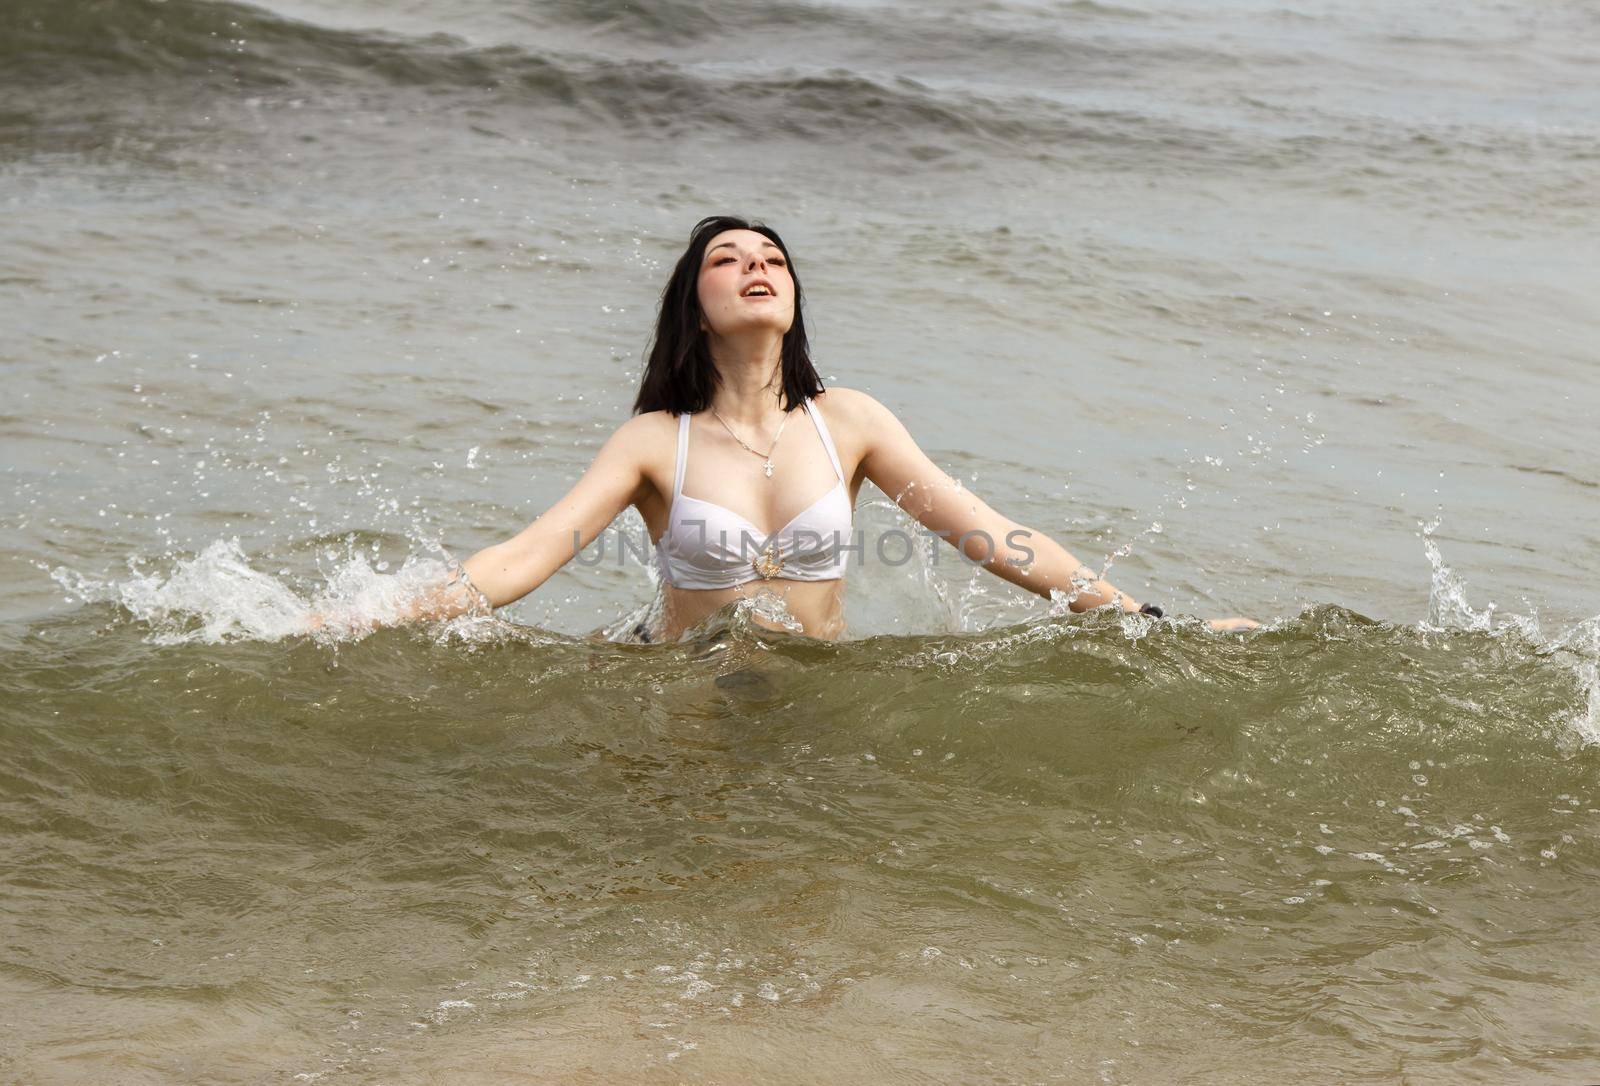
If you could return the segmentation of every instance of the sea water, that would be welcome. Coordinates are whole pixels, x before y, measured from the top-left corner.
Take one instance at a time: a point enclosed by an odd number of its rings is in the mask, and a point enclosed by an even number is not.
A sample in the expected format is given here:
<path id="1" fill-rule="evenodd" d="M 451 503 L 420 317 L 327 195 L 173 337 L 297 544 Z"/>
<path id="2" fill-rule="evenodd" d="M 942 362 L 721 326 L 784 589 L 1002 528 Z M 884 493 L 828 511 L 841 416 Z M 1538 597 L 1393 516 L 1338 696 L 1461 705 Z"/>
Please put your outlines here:
<path id="1" fill-rule="evenodd" d="M 1596 1077 L 1600 775 L 1600 460 L 1593 442 L 1599 24 L 1589 5 L 1238 3 L 725 3 L 12 0 L 0 9 L 0 531 L 0 1073 L 19 1082 L 344 1081 L 1581 1082 Z M 445 625 L 311 638 L 298 633 L 313 606 L 367 614 L 522 526 L 564 494 L 629 410 L 661 287 L 695 220 L 725 210 L 768 220 L 792 247 L 821 376 L 877 396 L 960 484 L 1167 611 L 1168 620 L 1070 615 L 936 549 L 850 569 L 844 641 L 795 638 L 733 608 L 673 646 L 619 643 L 658 593 L 635 512 L 519 605 Z M 856 513 L 869 537 L 915 525 L 869 482 Z M 1243 613 L 1268 623 L 1249 636 L 1215 636 L 1196 617 Z"/>

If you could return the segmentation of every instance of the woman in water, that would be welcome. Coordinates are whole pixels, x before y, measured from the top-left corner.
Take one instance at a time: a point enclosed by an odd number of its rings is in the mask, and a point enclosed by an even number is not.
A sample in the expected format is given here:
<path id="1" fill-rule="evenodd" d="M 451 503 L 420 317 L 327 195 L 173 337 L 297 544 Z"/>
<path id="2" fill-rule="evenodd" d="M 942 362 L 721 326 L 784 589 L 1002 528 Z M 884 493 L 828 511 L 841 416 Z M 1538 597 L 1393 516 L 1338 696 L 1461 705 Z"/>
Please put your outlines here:
<path id="1" fill-rule="evenodd" d="M 829 640 L 841 636 L 845 556 L 876 553 L 852 532 L 854 502 L 862 482 L 870 479 L 922 525 L 995 574 L 1046 598 L 1060 590 L 1074 612 L 1109 606 L 1160 616 L 1161 610 L 1116 589 L 1053 541 L 995 511 L 930 461 L 893 413 L 864 392 L 838 387 L 824 391 L 810 360 L 799 279 L 780 236 L 766 226 L 720 215 L 699 222 L 662 295 L 658 324 L 632 416 L 613 433 L 569 492 L 516 536 L 471 555 L 450 581 L 418 595 L 385 622 L 443 618 L 512 603 L 536 589 L 592 541 L 629 505 L 638 510 L 655 542 L 665 602 L 655 629 L 635 628 L 640 641 L 673 640 L 728 603 L 763 591 L 777 596 L 797 632 Z M 1212 619 L 1213 629 L 1247 629 L 1257 624 L 1246 618 Z"/>

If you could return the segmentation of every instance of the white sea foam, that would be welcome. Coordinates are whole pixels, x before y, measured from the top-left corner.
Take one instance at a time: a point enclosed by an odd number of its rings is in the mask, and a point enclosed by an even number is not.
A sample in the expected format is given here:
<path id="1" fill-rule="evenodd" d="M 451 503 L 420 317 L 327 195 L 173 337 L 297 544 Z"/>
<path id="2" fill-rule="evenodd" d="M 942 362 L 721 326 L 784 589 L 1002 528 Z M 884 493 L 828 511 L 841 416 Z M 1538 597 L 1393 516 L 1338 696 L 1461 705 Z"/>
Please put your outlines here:
<path id="1" fill-rule="evenodd" d="M 151 626 L 153 642 L 168 644 L 194 641 L 209 642 L 246 639 L 275 640 L 306 631 L 311 610 L 310 605 L 279 579 L 252 568 L 237 539 L 214 541 L 194 558 L 177 561 L 165 574 L 145 572 L 130 562 L 131 576 L 121 580 L 92 578 L 60 566 L 51 571 L 52 579 L 83 602 L 114 602 Z"/>
<path id="2" fill-rule="evenodd" d="M 378 571 L 363 555 L 353 554 L 337 562 L 321 591 L 302 595 L 281 578 L 254 568 L 237 538 L 215 540 L 194 557 L 176 560 L 166 571 L 149 572 L 130 561 L 130 576 L 122 579 L 91 577 L 60 566 L 50 576 L 71 595 L 84 602 L 112 602 L 151 627 L 150 640 L 158 644 L 211 643 L 245 640 L 273 641 L 313 633 L 313 615 L 323 620 L 319 636 L 327 638 L 359 637 L 395 620 L 404 606 L 422 591 L 450 580 L 451 566 L 444 560 L 411 555 L 392 575 Z"/>

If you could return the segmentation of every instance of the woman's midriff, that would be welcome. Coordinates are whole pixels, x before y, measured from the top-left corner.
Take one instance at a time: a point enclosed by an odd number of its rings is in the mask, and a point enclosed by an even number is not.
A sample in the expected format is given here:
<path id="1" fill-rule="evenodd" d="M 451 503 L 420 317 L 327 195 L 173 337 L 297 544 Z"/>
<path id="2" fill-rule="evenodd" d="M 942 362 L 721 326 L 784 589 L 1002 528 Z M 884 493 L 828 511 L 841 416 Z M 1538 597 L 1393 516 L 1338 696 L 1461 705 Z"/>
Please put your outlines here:
<path id="1" fill-rule="evenodd" d="M 843 608 L 843 579 L 819 581 L 803 581 L 774 578 L 766 581 L 753 581 L 727 589 L 682 589 L 667 585 L 661 639 L 671 641 L 714 612 L 734 601 L 769 593 L 781 600 L 789 615 L 801 624 L 805 635 L 826 640 L 837 640 L 844 631 Z M 772 629 L 785 629 L 782 624 L 753 615 L 752 621 Z"/>

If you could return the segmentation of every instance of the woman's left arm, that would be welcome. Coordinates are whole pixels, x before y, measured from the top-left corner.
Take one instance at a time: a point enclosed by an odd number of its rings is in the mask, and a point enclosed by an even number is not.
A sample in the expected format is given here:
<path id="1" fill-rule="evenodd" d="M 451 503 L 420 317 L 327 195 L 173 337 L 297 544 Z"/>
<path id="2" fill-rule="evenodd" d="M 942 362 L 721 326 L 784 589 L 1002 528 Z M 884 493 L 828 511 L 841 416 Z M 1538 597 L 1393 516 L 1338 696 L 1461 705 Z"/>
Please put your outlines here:
<path id="1" fill-rule="evenodd" d="M 1126 611 L 1139 611 L 1142 602 L 1104 580 L 1048 536 L 1000 514 L 932 462 L 893 413 L 869 395 L 855 391 L 849 410 L 859 413 L 857 432 L 869 435 L 862 462 L 866 476 L 924 526 L 994 574 L 1048 599 L 1054 589 L 1068 594 L 1070 610 L 1080 612 L 1110 605 Z M 1247 629 L 1258 625 L 1251 620 L 1237 617 L 1209 620 L 1213 630 Z"/>

